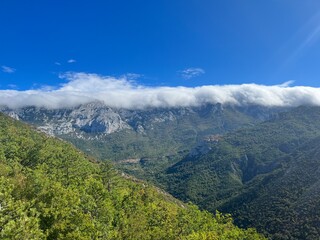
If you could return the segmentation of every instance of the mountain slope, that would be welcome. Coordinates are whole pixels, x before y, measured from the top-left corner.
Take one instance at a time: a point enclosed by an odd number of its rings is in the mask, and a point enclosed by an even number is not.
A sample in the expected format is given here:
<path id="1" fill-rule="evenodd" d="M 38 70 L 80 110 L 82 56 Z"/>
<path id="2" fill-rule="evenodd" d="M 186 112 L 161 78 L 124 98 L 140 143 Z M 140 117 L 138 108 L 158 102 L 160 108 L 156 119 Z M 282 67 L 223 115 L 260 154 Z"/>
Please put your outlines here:
<path id="1" fill-rule="evenodd" d="M 160 108 L 140 110 L 135 110 L 113 109 L 100 102 L 94 102 L 73 108 L 63 109 L 50 109 L 31 107 L 27 107 L 19 109 L 10 109 L 3 107 L 1 111 L 17 119 L 33 124 L 46 133 L 71 140 L 80 145 L 87 145 L 89 149 L 85 149 L 102 159 L 112 158 L 115 160 L 120 160 L 128 158 L 155 157 L 172 152 L 189 149 L 202 140 L 204 136 L 212 134 L 224 133 L 237 128 L 254 124 L 262 120 L 268 119 L 276 110 L 255 106 L 246 108 L 207 104 L 203 106 L 195 107 L 171 108 Z M 91 149 L 98 142 L 105 147 L 104 152 L 99 148 L 95 149 Z"/>
<path id="2" fill-rule="evenodd" d="M 257 227 L 260 231 L 269 232 L 277 239 L 285 239 L 289 237 L 293 239 L 318 239 L 320 235 L 319 225 L 320 223 L 320 186 L 319 176 L 320 170 L 320 138 L 318 137 L 308 142 L 288 156 L 280 160 L 282 166 L 271 174 L 262 178 L 259 182 L 256 180 L 249 184 L 241 194 L 220 207 L 221 211 L 232 211 L 237 220 L 237 224 L 243 227 L 253 226 Z M 260 214 L 255 213 L 260 212 Z"/>
<path id="3" fill-rule="evenodd" d="M 243 230 L 236 227 L 232 224 L 230 217 L 217 214 L 215 218 L 207 212 L 201 212 L 193 206 L 183 205 L 173 198 L 157 189 L 142 182 L 122 178 L 108 163 L 100 163 L 88 158 L 72 146 L 64 142 L 39 133 L 23 124 L 0 114 L 0 239 L 7 239 L 264 239 L 253 230 Z"/>
<path id="4" fill-rule="evenodd" d="M 49 134 L 57 136 L 71 142 L 87 153 L 102 160 L 111 159 L 117 162 L 117 166 L 127 172 L 140 178 L 153 179 L 155 174 L 178 161 L 187 154 L 190 149 L 195 147 L 209 136 L 223 133 L 246 126 L 250 126 L 267 119 L 280 109 L 255 106 L 242 107 L 226 106 L 219 104 L 209 104 L 197 107 L 163 108 L 136 110 L 113 109 L 100 102 L 94 102 L 73 108 L 63 109 L 50 109 L 31 107 L 27 107 L 19 109 L 9 109 L 4 107 L 0 110 L 15 118 L 32 124 Z"/>
<path id="5" fill-rule="evenodd" d="M 317 227 L 319 212 L 317 201 L 318 197 L 316 174 L 320 160 L 316 152 L 320 134 L 320 107 L 300 107 L 288 112 L 280 114 L 274 119 L 254 126 L 227 134 L 212 143 L 212 149 L 207 153 L 194 156 L 190 155 L 166 170 L 162 177 L 162 182 L 166 183 L 168 191 L 177 197 L 185 201 L 191 201 L 206 209 L 213 211 L 217 209 L 235 214 L 237 223 L 241 226 L 255 226 L 261 231 L 265 231 L 272 235 L 273 239 L 315 239 L 320 237 Z M 314 200 L 308 196 L 316 196 Z"/>

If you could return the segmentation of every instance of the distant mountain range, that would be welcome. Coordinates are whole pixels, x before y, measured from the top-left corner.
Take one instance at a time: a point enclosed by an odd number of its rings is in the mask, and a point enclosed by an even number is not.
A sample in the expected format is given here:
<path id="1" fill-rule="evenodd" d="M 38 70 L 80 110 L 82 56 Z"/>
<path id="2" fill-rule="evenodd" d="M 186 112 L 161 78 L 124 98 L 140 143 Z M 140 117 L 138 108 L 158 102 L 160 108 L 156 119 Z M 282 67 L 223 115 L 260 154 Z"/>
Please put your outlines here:
<path id="1" fill-rule="evenodd" d="M 250 126 L 262 121 L 270 118 L 276 110 L 272 108 L 255 106 L 251 107 L 238 107 L 224 106 L 220 104 L 209 104 L 198 107 L 164 108 L 154 108 L 142 110 L 136 110 L 114 109 L 107 106 L 101 102 L 93 102 L 72 108 L 56 109 L 51 109 L 32 107 L 27 107 L 16 109 L 11 109 L 4 107 L 0 108 L 1 111 L 16 119 L 32 124 L 48 134 L 57 136 L 70 141 L 85 151 L 101 159 L 123 160 L 133 158 L 146 158 L 164 156 L 175 154 L 180 151 L 188 151 L 206 138 L 211 135 L 220 134 L 246 126 Z"/>
<path id="2" fill-rule="evenodd" d="M 37 126 L 40 130 L 67 140 L 86 152 L 101 159 L 112 159 L 120 169 L 134 176 L 152 181 L 183 201 L 190 201 L 205 209 L 212 211 L 218 210 L 230 213 L 235 217 L 236 224 L 242 227 L 255 227 L 260 231 L 274 239 L 320 239 L 319 223 L 320 215 L 318 183 L 318 177 L 320 162 L 319 148 L 320 138 L 320 107 L 303 106 L 295 108 L 274 108 L 259 106 L 235 106 L 216 104 L 209 104 L 197 107 L 157 108 L 138 110 L 113 109 L 98 101 L 72 108 L 64 109 L 50 109 L 31 107 L 16 109 L 1 108 L 1 111 L 13 117 Z"/>

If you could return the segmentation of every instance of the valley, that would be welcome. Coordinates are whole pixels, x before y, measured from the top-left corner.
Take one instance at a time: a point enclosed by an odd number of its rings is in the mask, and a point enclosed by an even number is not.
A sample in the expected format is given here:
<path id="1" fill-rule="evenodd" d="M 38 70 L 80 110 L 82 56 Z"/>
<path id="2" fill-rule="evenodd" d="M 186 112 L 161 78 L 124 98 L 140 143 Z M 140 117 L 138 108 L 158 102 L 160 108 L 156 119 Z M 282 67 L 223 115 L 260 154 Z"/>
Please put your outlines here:
<path id="1" fill-rule="evenodd" d="M 244 228 L 253 227 L 273 239 L 314 239 L 319 237 L 317 207 L 317 187 L 318 157 L 317 152 L 320 134 L 320 108 L 304 106 L 293 108 L 269 108 L 256 106 L 240 107 L 224 106 L 220 104 L 191 108 L 137 110 L 114 110 L 100 103 L 93 103 L 70 109 L 59 109 L 55 110 L 34 108 L 14 109 L 2 109 L 6 114 L 34 125 L 40 130 L 71 142 L 88 154 L 104 161 L 110 158 L 118 169 L 139 179 L 143 179 L 164 189 L 184 202 L 191 202 L 211 212 L 218 210 L 224 213 L 231 213 L 237 225 Z M 67 131 L 60 129 L 65 125 L 69 126 Z"/>
<path id="2" fill-rule="evenodd" d="M 0 114 L 0 239 L 32 239 L 36 240 L 49 239 L 133 239 L 143 239 L 148 240 L 159 239 L 240 239 L 266 239 L 253 229 L 244 230 L 233 225 L 231 216 L 218 213 L 212 214 L 208 212 L 199 210 L 195 205 L 185 204 L 151 185 L 120 173 L 107 162 L 99 162 L 87 156 L 70 144 L 39 132 L 27 125 Z"/>

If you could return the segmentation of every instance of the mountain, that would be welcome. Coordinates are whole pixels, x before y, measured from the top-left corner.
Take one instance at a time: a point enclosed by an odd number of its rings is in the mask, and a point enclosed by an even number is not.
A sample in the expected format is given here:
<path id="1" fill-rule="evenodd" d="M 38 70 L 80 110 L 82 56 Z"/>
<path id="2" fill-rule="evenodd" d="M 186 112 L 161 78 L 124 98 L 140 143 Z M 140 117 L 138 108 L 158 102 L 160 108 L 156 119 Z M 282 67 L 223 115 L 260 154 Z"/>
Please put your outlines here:
<path id="1" fill-rule="evenodd" d="M 149 179 L 154 177 L 154 173 L 162 170 L 178 161 L 188 153 L 190 149 L 205 144 L 204 140 L 213 135 L 222 134 L 246 126 L 251 126 L 271 117 L 281 109 L 256 106 L 239 107 L 217 104 L 209 104 L 197 107 L 157 108 L 138 110 L 114 109 L 107 106 L 101 102 L 93 102 L 72 108 L 60 109 L 51 109 L 31 107 L 26 107 L 18 109 L 9 109 L 2 106 L 1 111 L 15 118 L 34 125 L 40 130 L 71 142 L 78 147 L 89 154 L 103 160 L 110 159 L 117 162 L 117 165 L 125 171 L 136 176 Z"/>
<path id="2" fill-rule="evenodd" d="M 269 236 L 273 239 L 320 239 L 319 223 L 320 213 L 319 203 L 320 195 L 318 178 L 320 162 L 319 148 L 320 144 L 320 107 L 299 107 L 289 111 L 277 114 L 274 118 L 256 125 L 231 132 L 210 141 L 210 151 L 202 154 L 190 154 L 180 161 L 164 171 L 159 180 L 163 182 L 169 192 L 180 199 L 193 202 L 202 208 L 212 211 L 218 210 L 231 213 L 235 218 L 238 225 L 242 227 L 255 227 Z"/>
<path id="3" fill-rule="evenodd" d="M 213 213 L 217 210 L 224 213 L 231 213 L 237 225 L 242 228 L 253 227 L 272 239 L 318 239 L 320 235 L 318 230 L 319 220 L 319 196 L 317 175 L 320 164 L 318 150 L 320 135 L 320 107 L 303 106 L 295 108 L 271 108 L 255 106 L 235 106 L 216 104 L 210 104 L 197 107 L 133 110 L 113 109 L 100 102 L 96 102 L 67 109 L 51 109 L 28 107 L 17 109 L 4 108 L 0 110 L 13 117 L 33 124 L 40 130 L 71 142 L 88 153 L 103 160 L 111 158 L 118 168 L 137 177 L 153 182 L 184 202 L 191 202 Z"/>
<path id="4" fill-rule="evenodd" d="M 207 212 L 199 211 L 195 206 L 183 204 L 159 189 L 125 175 L 121 176 L 110 164 L 100 162 L 88 157 L 68 143 L 38 132 L 34 129 L 1 114 L 0 116 L 0 239 L 7 239 L 265 239 L 252 229 L 243 230 L 233 226 L 231 216 L 218 214 L 214 216 Z"/>

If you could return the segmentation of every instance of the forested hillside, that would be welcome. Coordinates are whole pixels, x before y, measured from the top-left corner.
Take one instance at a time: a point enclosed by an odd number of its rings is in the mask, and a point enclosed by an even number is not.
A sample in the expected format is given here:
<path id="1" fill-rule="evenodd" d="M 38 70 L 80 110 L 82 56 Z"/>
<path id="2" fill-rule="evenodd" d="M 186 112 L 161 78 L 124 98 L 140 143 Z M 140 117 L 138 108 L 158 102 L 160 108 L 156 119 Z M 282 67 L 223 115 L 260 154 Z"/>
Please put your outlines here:
<path id="1" fill-rule="evenodd" d="M 244 191 L 239 195 L 220 207 L 221 211 L 231 211 L 236 219 L 236 223 L 242 227 L 255 226 L 261 231 L 272 235 L 274 239 L 319 239 L 320 233 L 320 182 L 319 178 L 320 170 L 320 138 L 318 137 L 308 142 L 288 156 L 280 159 L 281 167 L 270 174 L 254 181 L 247 185 Z"/>
<path id="2" fill-rule="evenodd" d="M 232 220 L 229 215 L 224 216 L 218 213 L 214 216 L 207 212 L 202 212 L 192 205 L 184 205 L 167 194 L 145 183 L 123 178 L 107 163 L 99 163 L 89 158 L 71 145 L 59 140 L 39 133 L 27 126 L 10 118 L 0 114 L 0 239 L 7 239 L 264 239 L 252 229 L 246 230 L 239 229 L 232 224 Z"/>
<path id="3" fill-rule="evenodd" d="M 167 189 L 175 196 L 186 201 L 191 201 L 206 209 L 213 211 L 217 209 L 234 214 L 237 224 L 243 227 L 254 226 L 260 231 L 267 233 L 274 239 L 320 239 L 319 222 L 319 203 L 320 195 L 318 178 L 320 162 L 319 148 L 320 144 L 320 107 L 300 107 L 288 112 L 279 114 L 275 119 L 262 123 L 256 126 L 229 133 L 212 143 L 212 150 L 206 154 L 188 157 L 168 169 L 161 178 L 167 185 Z"/>
<path id="4" fill-rule="evenodd" d="M 206 104 L 196 107 L 152 108 L 136 110 L 111 108 L 102 102 L 97 101 L 69 108 L 51 109 L 31 106 L 15 109 L 0 106 L 1 111 L 15 118 L 33 125 L 47 133 L 69 141 L 83 151 L 101 160 L 112 160 L 124 171 L 139 178 L 153 179 L 155 174 L 175 163 L 185 156 L 190 149 L 196 147 L 205 137 L 215 134 L 222 134 L 246 126 L 251 126 L 269 118 L 281 109 L 259 106 L 235 106 L 218 104 Z"/>

